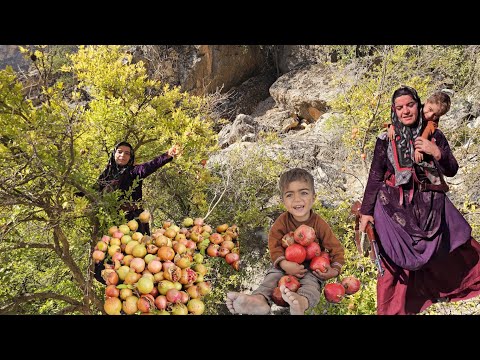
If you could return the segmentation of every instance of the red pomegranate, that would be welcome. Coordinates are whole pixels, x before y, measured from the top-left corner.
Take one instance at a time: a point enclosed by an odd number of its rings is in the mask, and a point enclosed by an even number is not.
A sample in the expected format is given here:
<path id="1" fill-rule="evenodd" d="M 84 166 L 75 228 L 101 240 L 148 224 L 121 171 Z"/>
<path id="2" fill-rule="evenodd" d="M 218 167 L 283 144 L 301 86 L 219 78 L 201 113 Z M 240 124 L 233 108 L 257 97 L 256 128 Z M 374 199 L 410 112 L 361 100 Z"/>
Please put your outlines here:
<path id="1" fill-rule="evenodd" d="M 310 264 L 310 268 L 312 271 L 317 270 L 318 270 L 323 273 L 327 271 L 327 267 L 330 266 L 330 260 L 329 260 L 322 256 L 316 256 L 311 260 Z"/>
<path id="2" fill-rule="evenodd" d="M 348 276 L 344 278 L 343 278 L 341 282 L 342 285 L 345 289 L 345 293 L 349 295 L 356 293 L 360 288 L 361 284 L 361 283 L 358 279 L 353 276 Z"/>
<path id="3" fill-rule="evenodd" d="M 302 245 L 296 244 L 295 244 L 288 246 L 285 250 L 285 258 L 289 261 L 295 262 L 299 264 L 303 263 L 305 261 L 306 255 L 306 250 Z"/>
<path id="4" fill-rule="evenodd" d="M 321 250 L 320 246 L 317 242 L 313 242 L 307 246 L 306 247 L 306 260 L 311 260 L 313 257 L 322 255 L 321 254 Z"/>
<path id="5" fill-rule="evenodd" d="M 315 240 L 316 236 L 315 231 L 312 227 L 305 225 L 300 225 L 294 232 L 294 241 L 303 246 L 307 246 L 313 242 Z"/>
<path id="6" fill-rule="evenodd" d="M 345 294 L 345 288 L 339 283 L 330 283 L 324 286 L 324 295 L 327 301 L 332 303 L 336 303 L 340 302 L 343 298 Z"/>
<path id="7" fill-rule="evenodd" d="M 272 297 L 273 302 L 277 305 L 283 307 L 288 307 L 289 305 L 282 297 L 281 292 L 279 287 L 276 287 L 273 292 Z"/>
<path id="8" fill-rule="evenodd" d="M 290 232 L 284 235 L 281 242 L 283 247 L 286 248 L 291 245 L 295 243 L 294 236 L 293 237 L 294 233 L 293 231 Z"/>
<path id="9" fill-rule="evenodd" d="M 284 275 L 278 282 L 278 287 L 282 286 L 280 285 L 285 285 L 289 290 L 295 292 L 299 289 L 301 285 L 297 278 L 295 276 L 291 275 Z"/>
<path id="10" fill-rule="evenodd" d="M 330 256 L 328 252 L 324 251 L 321 251 L 320 255 L 319 256 L 323 257 L 328 260 L 330 260 Z"/>

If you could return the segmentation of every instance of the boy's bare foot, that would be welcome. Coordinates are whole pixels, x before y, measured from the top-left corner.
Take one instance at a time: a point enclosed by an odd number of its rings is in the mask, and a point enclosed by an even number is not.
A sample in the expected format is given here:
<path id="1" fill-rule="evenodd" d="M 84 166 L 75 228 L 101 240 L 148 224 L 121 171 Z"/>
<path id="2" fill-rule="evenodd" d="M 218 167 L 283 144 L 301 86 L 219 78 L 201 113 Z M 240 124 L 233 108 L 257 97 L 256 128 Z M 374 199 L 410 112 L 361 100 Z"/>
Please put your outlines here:
<path id="1" fill-rule="evenodd" d="M 261 315 L 265 315 L 270 313 L 270 307 L 264 296 L 259 294 L 255 295 L 251 295 L 234 292 L 228 292 L 226 302 L 227 307 L 232 314 L 240 314 Z"/>
<path id="2" fill-rule="evenodd" d="M 304 315 L 304 314 L 308 307 L 308 299 L 300 294 L 293 292 L 284 285 L 280 285 L 280 290 L 282 297 L 290 306 L 290 314 L 293 315 Z"/>

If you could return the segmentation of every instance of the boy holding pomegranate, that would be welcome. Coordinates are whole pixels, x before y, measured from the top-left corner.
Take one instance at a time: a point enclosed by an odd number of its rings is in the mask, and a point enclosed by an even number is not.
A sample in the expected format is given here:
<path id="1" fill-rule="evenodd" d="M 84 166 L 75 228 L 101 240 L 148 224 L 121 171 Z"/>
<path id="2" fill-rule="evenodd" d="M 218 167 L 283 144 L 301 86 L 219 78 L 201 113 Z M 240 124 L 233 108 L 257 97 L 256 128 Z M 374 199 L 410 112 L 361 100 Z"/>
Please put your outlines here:
<path id="1" fill-rule="evenodd" d="M 276 219 L 269 232 L 268 243 L 272 264 L 260 286 L 253 291 L 251 295 L 234 292 L 228 292 L 226 303 L 227 307 L 232 314 L 269 314 L 272 302 L 272 295 L 281 278 L 287 275 L 291 275 L 298 279 L 300 287 L 294 292 L 282 283 L 280 287 L 280 292 L 283 299 L 290 307 L 290 314 L 295 315 L 303 315 L 307 309 L 313 308 L 320 301 L 321 289 L 324 282 L 339 275 L 344 263 L 344 248 L 332 231 L 329 225 L 317 214 L 312 211 L 312 207 L 315 200 L 314 178 L 308 171 L 298 168 L 294 168 L 282 174 L 279 180 L 279 187 L 283 203 L 287 211 L 283 213 Z M 306 247 L 313 243 L 317 243 L 328 252 L 330 259 L 320 269 L 313 266 L 314 270 L 305 267 Z M 282 244 L 282 239 L 287 235 L 292 233 L 295 243 L 286 248 Z"/>

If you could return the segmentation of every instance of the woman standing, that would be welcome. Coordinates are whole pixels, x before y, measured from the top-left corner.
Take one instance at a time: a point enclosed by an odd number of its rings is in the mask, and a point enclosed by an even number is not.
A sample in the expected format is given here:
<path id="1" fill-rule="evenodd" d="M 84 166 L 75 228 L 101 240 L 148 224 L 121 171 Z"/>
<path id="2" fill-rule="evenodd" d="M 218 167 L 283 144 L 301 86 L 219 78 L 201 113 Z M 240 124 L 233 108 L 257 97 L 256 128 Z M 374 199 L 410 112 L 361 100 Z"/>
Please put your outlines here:
<path id="1" fill-rule="evenodd" d="M 380 256 L 385 273 L 377 279 L 377 314 L 417 314 L 436 301 L 456 301 L 471 298 L 480 294 L 480 244 L 471 237 L 471 227 L 445 194 L 448 188 L 443 179 L 443 175 L 451 177 L 458 172 L 458 164 L 443 133 L 437 128 L 430 141 L 421 137 L 423 119 L 421 103 L 415 89 L 404 86 L 395 91 L 392 98 L 391 120 L 395 130 L 395 137 L 391 142 L 384 132 L 377 139 L 368 180 L 360 210 L 361 215 L 360 231 L 364 231 L 368 222 L 374 223 L 380 245 Z M 416 149 L 424 154 L 424 162 L 420 165 L 415 163 L 413 156 Z"/>
<path id="2" fill-rule="evenodd" d="M 121 190 L 119 201 L 125 200 L 119 209 L 125 210 L 125 216 L 127 220 L 132 220 L 145 210 L 140 205 L 142 198 L 142 185 L 143 179 L 154 172 L 161 167 L 173 160 L 180 152 L 178 145 L 174 145 L 166 152 L 158 156 L 152 160 L 141 164 L 134 165 L 135 156 L 133 147 L 127 142 L 120 142 L 114 147 L 107 164 L 104 170 L 99 177 L 97 183 L 99 192 L 109 192 L 117 190 Z M 99 281 L 106 284 L 100 273 L 104 268 L 103 263 L 98 263 L 95 267 L 95 278 Z M 145 234 L 150 235 L 149 223 L 145 223 L 139 222 L 138 232 Z M 126 192 L 131 190 L 131 195 L 129 199 L 125 199 Z M 134 180 L 138 180 L 137 186 L 134 186 Z"/>

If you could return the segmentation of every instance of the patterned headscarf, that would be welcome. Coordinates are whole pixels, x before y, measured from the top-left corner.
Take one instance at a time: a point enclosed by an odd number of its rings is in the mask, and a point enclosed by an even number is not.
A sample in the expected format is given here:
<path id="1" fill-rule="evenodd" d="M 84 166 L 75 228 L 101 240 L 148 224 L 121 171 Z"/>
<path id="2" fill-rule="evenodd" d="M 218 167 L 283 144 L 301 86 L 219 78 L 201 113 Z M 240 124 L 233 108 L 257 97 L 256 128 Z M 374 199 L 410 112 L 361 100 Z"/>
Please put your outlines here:
<path id="1" fill-rule="evenodd" d="M 421 133 L 423 122 L 423 110 L 421 101 L 415 89 L 407 86 L 402 86 L 394 92 L 392 97 L 391 120 L 394 127 L 395 134 L 393 142 L 389 142 L 387 153 L 389 159 L 394 166 L 395 170 L 395 181 L 396 185 L 400 185 L 408 183 L 412 175 L 414 160 L 414 141 Z M 408 94 L 417 104 L 418 111 L 416 123 L 412 126 L 405 126 L 397 117 L 395 109 L 395 99 Z"/>
<path id="2" fill-rule="evenodd" d="M 104 190 L 107 186 L 107 191 L 111 191 L 115 190 L 119 188 L 122 180 L 122 175 L 126 173 L 133 166 L 135 157 L 134 150 L 132 146 L 127 142 L 122 141 L 116 144 L 110 155 L 107 165 L 104 170 L 101 174 L 98 179 L 98 185 L 100 192 Z M 115 154 L 117 150 L 120 146 L 126 146 L 130 148 L 130 158 L 128 163 L 124 166 L 117 166 L 115 159 Z"/>

